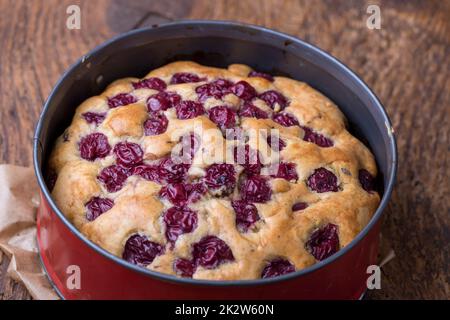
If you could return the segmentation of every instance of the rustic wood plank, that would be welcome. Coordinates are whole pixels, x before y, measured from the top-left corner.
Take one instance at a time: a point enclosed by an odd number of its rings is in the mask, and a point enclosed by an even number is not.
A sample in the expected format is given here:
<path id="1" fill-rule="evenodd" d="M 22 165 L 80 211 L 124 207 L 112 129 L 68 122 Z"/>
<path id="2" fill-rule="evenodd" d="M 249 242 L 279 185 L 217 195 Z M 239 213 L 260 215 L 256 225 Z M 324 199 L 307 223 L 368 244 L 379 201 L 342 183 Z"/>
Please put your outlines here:
<path id="1" fill-rule="evenodd" d="M 448 244 L 449 240 L 449 159 L 450 49 L 450 1 L 375 1 L 380 5 L 382 16 L 382 30 L 369 30 L 366 26 L 366 7 L 374 1 L 278 1 L 229 0 L 165 1 L 145 0 L 131 3 L 124 0 L 79 1 L 67 0 L 26 1 L 0 0 L 0 124 L 0 162 L 31 166 L 31 143 L 34 127 L 44 100 L 63 71 L 80 56 L 115 34 L 139 27 L 185 18 L 234 20 L 262 25 L 295 35 L 325 49 L 350 66 L 372 87 L 386 107 L 397 133 L 400 161 L 397 186 L 386 213 L 382 232 L 396 252 L 397 258 L 383 268 L 382 290 L 369 292 L 366 297 L 371 299 L 390 298 L 449 298 Z M 18 299 L 29 298 L 23 287 L 4 277 L 8 261 L 4 258 L 0 266 L 0 299 Z M 82 30 L 68 30 L 65 26 L 66 8 L 70 4 L 79 4 L 82 12 Z"/>

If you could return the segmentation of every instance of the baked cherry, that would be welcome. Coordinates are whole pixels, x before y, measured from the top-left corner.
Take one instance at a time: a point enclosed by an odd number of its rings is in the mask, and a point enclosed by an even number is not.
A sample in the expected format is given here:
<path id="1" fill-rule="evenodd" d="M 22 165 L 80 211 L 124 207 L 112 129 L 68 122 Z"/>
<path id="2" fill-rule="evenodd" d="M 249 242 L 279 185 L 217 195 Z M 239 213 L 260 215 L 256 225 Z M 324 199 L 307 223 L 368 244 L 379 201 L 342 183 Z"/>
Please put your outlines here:
<path id="1" fill-rule="evenodd" d="M 235 111 L 228 107 L 224 106 L 218 106 L 211 108 L 208 112 L 208 113 L 210 120 L 216 124 L 222 129 L 230 128 L 235 126 L 236 124 L 237 115 Z"/>
<path id="2" fill-rule="evenodd" d="M 195 262 L 187 259 L 181 258 L 177 258 L 174 262 L 173 267 L 177 275 L 181 276 L 182 277 L 192 278 L 193 274 L 195 273 L 196 267 Z"/>
<path id="3" fill-rule="evenodd" d="M 152 112 L 153 113 L 149 113 L 149 118 L 144 122 L 143 126 L 144 130 L 144 134 L 147 136 L 158 135 L 162 134 L 167 131 L 168 124 L 168 120 L 166 116 L 162 113 Z"/>
<path id="4" fill-rule="evenodd" d="M 236 83 L 231 87 L 232 94 L 233 93 L 238 97 L 243 100 L 248 101 L 252 100 L 257 94 L 257 93 L 253 86 L 251 86 L 248 82 L 244 81 L 240 81 Z"/>
<path id="5" fill-rule="evenodd" d="M 206 174 L 204 178 L 204 181 L 207 187 L 211 189 L 221 189 L 223 195 L 227 195 L 233 192 L 236 182 L 236 175 L 234 167 L 232 164 L 228 164 L 222 163 L 224 164 L 213 164 L 209 166 L 206 170 Z"/>
<path id="6" fill-rule="evenodd" d="M 311 190 L 315 191 L 319 193 L 330 192 L 337 192 L 338 190 L 337 178 L 334 173 L 329 170 L 325 168 L 321 167 L 322 168 L 315 169 L 314 173 L 310 176 L 307 181 L 307 185 L 311 188 Z"/>
<path id="7" fill-rule="evenodd" d="M 264 111 L 259 108 L 248 102 L 244 103 L 244 104 L 239 111 L 239 116 L 244 117 L 251 117 L 259 119 L 266 119 L 268 118 L 268 114 Z"/>
<path id="8" fill-rule="evenodd" d="M 95 125 L 98 125 L 103 122 L 106 116 L 106 113 L 101 113 L 89 112 L 85 112 L 87 113 L 83 113 L 82 116 L 88 123 L 95 123 Z"/>
<path id="9" fill-rule="evenodd" d="M 137 82 L 132 83 L 134 89 L 139 89 L 143 88 L 152 89 L 156 90 L 161 91 L 165 90 L 167 86 L 165 82 L 161 79 L 156 77 L 150 77 L 152 78 L 143 79 Z"/>
<path id="10" fill-rule="evenodd" d="M 113 207 L 114 203 L 114 201 L 108 198 L 94 197 L 93 196 L 85 205 L 85 206 L 87 210 L 86 214 L 86 218 L 88 221 L 92 221 L 105 212 L 109 210 Z"/>
<path id="11" fill-rule="evenodd" d="M 315 132 L 310 128 L 303 126 L 302 125 L 302 129 L 304 130 L 304 135 L 303 140 L 309 142 L 315 143 L 317 145 L 321 147 L 332 147 L 334 142 L 330 139 L 320 134 Z"/>
<path id="12" fill-rule="evenodd" d="M 117 165 L 112 165 L 105 168 L 101 171 L 97 177 L 98 180 L 104 184 L 108 192 L 116 192 L 120 190 L 123 186 L 130 173 L 127 169 Z"/>
<path id="13" fill-rule="evenodd" d="M 296 166 L 294 163 L 280 162 L 278 165 L 278 169 L 276 174 L 271 175 L 272 177 L 277 178 L 281 178 L 290 181 L 294 181 L 298 180 L 298 175 L 296 170 Z"/>
<path id="14" fill-rule="evenodd" d="M 272 118 L 275 122 L 285 127 L 289 127 L 299 125 L 299 123 L 297 119 L 291 114 L 287 113 L 283 112 L 285 113 L 275 113 Z"/>
<path id="15" fill-rule="evenodd" d="M 159 195 L 169 201 L 174 205 L 180 207 L 184 206 L 190 203 L 194 203 L 200 199 L 207 191 L 205 187 L 202 183 L 191 184 L 177 183 L 169 184 L 161 188 Z"/>
<path id="16" fill-rule="evenodd" d="M 286 147 L 286 143 L 277 135 L 273 134 L 274 135 L 268 135 L 267 138 L 267 144 L 275 151 L 280 151 Z"/>
<path id="17" fill-rule="evenodd" d="M 124 141 L 126 142 L 120 142 L 115 145 L 113 151 L 116 156 L 116 160 L 117 164 L 127 168 L 132 167 L 142 162 L 144 153 L 139 144 L 134 143 Z"/>
<path id="18" fill-rule="evenodd" d="M 264 203 L 270 200 L 272 193 L 271 188 L 265 177 L 254 175 L 249 177 L 242 181 L 239 188 L 242 199 L 248 202 L 257 203 Z"/>
<path id="19" fill-rule="evenodd" d="M 235 218 L 237 228 L 242 232 L 247 232 L 250 227 L 255 223 L 260 220 L 260 215 L 259 217 L 258 211 L 255 205 L 242 200 L 236 200 L 231 203 L 236 215 L 236 220 Z"/>
<path id="20" fill-rule="evenodd" d="M 259 152 L 251 149 L 249 145 L 239 146 L 235 147 L 233 151 L 234 157 L 234 161 L 240 165 L 244 166 L 244 170 L 247 175 L 255 175 L 260 174 L 262 164 L 261 164 Z"/>
<path id="21" fill-rule="evenodd" d="M 274 90 L 270 90 L 265 92 L 264 92 L 258 96 L 261 100 L 265 101 L 267 105 L 268 105 L 273 109 L 275 109 L 275 105 L 277 104 L 280 106 L 280 110 L 277 111 L 279 111 L 283 110 L 287 105 L 288 103 L 287 99 L 279 92 Z"/>
<path id="22" fill-rule="evenodd" d="M 190 166 L 189 164 L 183 163 L 174 162 L 170 157 L 166 157 L 160 161 L 159 166 L 160 177 L 168 183 L 177 183 L 182 182 L 186 179 L 188 170 L 189 170 Z"/>
<path id="23" fill-rule="evenodd" d="M 108 105 L 110 108 L 114 108 L 130 104 L 137 102 L 137 100 L 133 95 L 126 93 L 120 93 L 115 96 L 108 99 Z"/>
<path id="24" fill-rule="evenodd" d="M 360 171 L 359 169 L 358 177 L 361 185 L 364 190 L 368 192 L 371 192 L 375 190 L 375 180 L 373 176 L 365 169 L 361 169 Z"/>
<path id="25" fill-rule="evenodd" d="M 215 81 L 198 86 L 195 90 L 198 96 L 200 101 L 203 101 L 210 97 L 213 97 L 217 99 L 221 99 L 224 96 L 232 92 L 230 88 L 234 85 L 231 81 L 223 79 L 217 79 Z"/>
<path id="26" fill-rule="evenodd" d="M 165 224 L 166 228 L 166 237 L 168 241 L 174 243 L 180 235 L 192 232 L 197 226 L 197 213 L 194 211 L 186 207 L 172 207 L 166 211 L 163 215 L 163 220 Z"/>
<path id="27" fill-rule="evenodd" d="M 300 211 L 306 209 L 308 206 L 308 204 L 304 202 L 298 202 L 294 204 L 293 203 L 292 210 L 293 211 Z"/>
<path id="28" fill-rule="evenodd" d="M 86 160 L 93 161 L 99 158 L 103 158 L 109 155 L 111 148 L 105 135 L 101 133 L 92 133 L 80 139 L 79 148 L 81 158 Z"/>
<path id="29" fill-rule="evenodd" d="M 203 238 L 198 242 L 193 245 L 193 249 L 192 253 L 195 263 L 207 269 L 213 269 L 219 266 L 220 264 L 231 261 L 234 261 L 234 257 L 232 252 L 229 246 L 221 239 L 215 236 L 210 235 Z"/>
<path id="30" fill-rule="evenodd" d="M 292 263 L 287 260 L 279 258 L 269 262 L 264 268 L 261 275 L 261 278 L 268 278 L 275 277 L 283 275 L 294 272 L 295 271 L 295 267 Z"/>
<path id="31" fill-rule="evenodd" d="M 315 257 L 315 259 L 320 261 L 325 259 L 333 254 L 338 251 L 340 246 L 339 242 L 338 229 L 337 225 L 329 223 L 325 226 L 313 232 L 310 237 L 305 246 L 308 252 Z"/>
<path id="32" fill-rule="evenodd" d="M 158 256 L 164 253 L 164 246 L 155 242 L 150 241 L 147 237 L 143 235 L 135 234 L 130 237 L 126 242 L 122 256 L 124 260 L 130 262 L 139 266 L 145 267 L 153 262 L 156 256 Z"/>
<path id="33" fill-rule="evenodd" d="M 248 75 L 248 77 L 258 77 L 263 78 L 271 82 L 275 81 L 274 80 L 273 76 L 269 74 L 261 72 L 255 71 L 251 71 Z"/>
<path id="34" fill-rule="evenodd" d="M 141 164 L 134 167 L 133 166 L 132 173 L 133 175 L 137 175 L 147 180 L 156 182 L 161 183 L 164 181 L 164 178 L 159 167 L 160 166 L 154 165 L 145 164 Z"/>
<path id="35" fill-rule="evenodd" d="M 191 119 L 204 114 L 205 112 L 204 108 L 202 103 L 189 100 L 185 100 L 176 105 L 175 107 L 178 119 L 183 120 L 187 119 Z"/>
<path id="36" fill-rule="evenodd" d="M 206 80 L 206 78 L 202 78 L 195 74 L 186 72 L 184 72 L 174 73 L 170 81 L 170 84 L 192 83 L 194 83 L 204 81 Z"/>
<path id="37" fill-rule="evenodd" d="M 181 97 L 177 94 L 172 92 L 161 91 L 156 94 L 152 95 L 148 98 L 146 102 L 147 108 L 149 112 L 153 112 L 164 111 L 176 105 L 181 101 Z"/>

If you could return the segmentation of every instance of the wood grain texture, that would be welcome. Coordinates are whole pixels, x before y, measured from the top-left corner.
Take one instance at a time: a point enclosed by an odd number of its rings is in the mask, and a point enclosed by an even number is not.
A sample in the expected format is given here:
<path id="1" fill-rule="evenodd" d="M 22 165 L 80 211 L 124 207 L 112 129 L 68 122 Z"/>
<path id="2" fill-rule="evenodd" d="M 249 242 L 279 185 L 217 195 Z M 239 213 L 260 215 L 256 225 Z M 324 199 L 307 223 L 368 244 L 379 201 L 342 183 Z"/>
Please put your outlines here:
<path id="1" fill-rule="evenodd" d="M 45 99 L 58 78 L 71 63 L 98 44 L 117 34 L 135 28 L 178 19 L 210 19 L 233 20 L 262 25 L 295 35 L 331 53 L 358 73 L 378 95 L 392 119 L 398 141 L 399 157 L 398 181 L 386 213 L 382 233 L 398 256 L 383 268 L 382 289 L 368 292 L 367 298 L 450 299 L 449 284 L 450 201 L 449 174 L 450 62 L 450 1 L 305 1 L 254 0 L 218 1 L 161 1 L 151 0 L 131 2 L 125 0 L 67 1 L 51 0 L 0 0 L 0 163 L 32 165 L 31 146 L 34 127 Z M 23 287 L 4 277 L 8 262 L 4 257 L 0 265 L 0 299 L 24 299 L 29 297 Z M 66 7 L 71 4 L 80 4 L 82 17 L 81 31 L 66 29 Z M 369 30 L 366 26 L 368 4 L 380 4 L 382 19 L 382 30 Z"/>

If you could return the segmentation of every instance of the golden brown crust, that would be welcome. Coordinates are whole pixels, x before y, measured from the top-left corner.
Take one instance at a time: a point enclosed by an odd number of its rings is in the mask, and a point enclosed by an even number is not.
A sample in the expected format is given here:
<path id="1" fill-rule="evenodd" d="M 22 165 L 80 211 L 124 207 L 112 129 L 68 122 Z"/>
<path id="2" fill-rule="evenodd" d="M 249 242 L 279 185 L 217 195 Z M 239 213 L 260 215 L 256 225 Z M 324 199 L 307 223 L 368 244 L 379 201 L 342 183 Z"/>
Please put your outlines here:
<path id="1" fill-rule="evenodd" d="M 230 148 L 221 147 L 224 140 L 221 131 L 206 115 L 187 120 L 178 120 L 173 108 L 164 112 L 169 121 L 167 132 L 153 136 L 144 136 L 143 123 L 148 117 L 146 103 L 147 97 L 158 92 L 151 89 L 134 89 L 131 83 L 140 80 L 135 78 L 121 79 L 110 85 L 101 95 L 90 98 L 79 106 L 70 126 L 64 136 L 59 137 L 50 158 L 49 166 L 58 176 L 52 195 L 61 211 L 90 239 L 117 256 L 121 256 L 126 241 L 134 233 L 144 234 L 153 241 L 166 246 L 165 253 L 156 257 L 147 268 L 175 275 L 172 262 L 178 257 L 190 259 L 192 245 L 207 235 L 216 235 L 230 247 L 235 258 L 234 262 L 224 263 L 213 269 L 198 268 L 193 277 L 197 279 L 259 279 L 266 262 L 281 256 L 294 264 L 297 271 L 317 262 L 304 246 L 312 232 L 325 224 L 332 223 L 338 226 L 340 247 L 346 246 L 367 224 L 379 204 L 379 195 L 375 192 L 365 192 L 358 179 L 359 169 L 365 169 L 376 177 L 377 169 L 372 153 L 347 131 L 343 114 L 330 100 L 304 83 L 282 77 L 274 77 L 273 83 L 261 77 L 246 77 L 252 69 L 243 65 L 232 65 L 225 69 L 207 67 L 191 62 L 175 62 L 150 72 L 145 78 L 157 77 L 168 83 L 167 91 L 175 91 L 185 100 L 197 100 L 196 87 L 206 82 L 169 85 L 170 78 L 176 72 L 190 72 L 206 78 L 208 82 L 222 77 L 234 82 L 245 80 L 260 93 L 269 90 L 277 90 L 289 99 L 289 104 L 285 111 L 294 115 L 302 126 L 306 126 L 333 140 L 334 147 L 324 148 L 303 140 L 304 131 L 300 126 L 284 127 L 270 119 L 242 118 L 240 125 L 244 130 L 276 128 L 287 145 L 279 154 L 283 161 L 295 163 L 298 176 L 297 183 L 278 178 L 270 180 L 273 194 L 269 202 L 256 204 L 261 220 L 256 223 L 256 231 L 240 232 L 236 227 L 235 216 L 229 197 L 218 198 L 208 194 L 189 206 L 198 213 L 198 222 L 195 231 L 181 235 L 171 250 L 165 235 L 165 227 L 160 216 L 171 206 L 158 196 L 161 185 L 136 176 L 129 177 L 121 190 L 110 194 L 96 178 L 102 169 L 116 162 L 112 150 L 106 158 L 89 161 L 80 158 L 79 141 L 93 131 L 105 134 L 111 147 L 122 141 L 139 143 L 144 151 L 144 161 L 153 161 L 169 154 L 173 147 L 177 146 L 181 136 L 197 131 L 198 125 L 211 129 L 201 140 L 201 146 L 188 173 L 193 176 L 202 176 L 207 165 L 204 159 L 210 159 L 220 150 L 230 153 Z M 339 192 L 316 193 L 309 189 L 305 181 L 316 169 L 324 166 L 335 174 L 339 183 Z M 93 221 L 86 220 L 86 203 L 94 196 L 108 197 L 114 201 L 114 206 Z M 111 109 L 107 105 L 108 98 L 124 92 L 133 94 L 139 100 L 135 103 Z M 221 100 L 210 98 L 204 102 L 205 110 L 224 104 L 238 108 L 241 101 L 236 95 L 228 94 Z M 86 112 L 106 113 L 106 119 L 98 126 L 86 122 L 82 115 Z M 301 212 L 292 212 L 292 204 L 304 201 L 310 205 Z M 250 137 L 248 144 L 256 149 L 261 142 L 261 137 Z M 255 99 L 254 104 L 263 110 L 272 111 L 263 100 Z M 231 197 L 238 197 L 236 189 Z"/>

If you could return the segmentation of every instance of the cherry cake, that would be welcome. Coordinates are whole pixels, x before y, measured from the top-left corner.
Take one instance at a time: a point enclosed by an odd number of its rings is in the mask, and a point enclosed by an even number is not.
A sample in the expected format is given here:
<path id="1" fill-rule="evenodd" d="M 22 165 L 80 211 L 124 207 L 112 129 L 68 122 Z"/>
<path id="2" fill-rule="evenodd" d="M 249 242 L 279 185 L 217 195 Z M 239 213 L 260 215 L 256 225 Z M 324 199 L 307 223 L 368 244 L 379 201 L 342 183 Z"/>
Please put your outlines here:
<path id="1" fill-rule="evenodd" d="M 216 280 L 254 279 L 276 277 L 300 270 L 329 257 L 351 242 L 370 220 L 380 201 L 375 185 L 377 170 L 373 155 L 363 144 L 346 130 L 346 120 L 336 105 L 307 84 L 287 78 L 273 76 L 240 64 L 231 65 L 226 69 L 208 67 L 192 62 L 182 61 L 169 64 L 151 72 L 142 79 L 126 78 L 114 82 L 100 95 L 89 98 L 78 107 L 71 124 L 57 141 L 48 164 L 48 186 L 58 207 L 86 237 L 115 255 L 141 267 L 181 277 Z"/>

